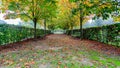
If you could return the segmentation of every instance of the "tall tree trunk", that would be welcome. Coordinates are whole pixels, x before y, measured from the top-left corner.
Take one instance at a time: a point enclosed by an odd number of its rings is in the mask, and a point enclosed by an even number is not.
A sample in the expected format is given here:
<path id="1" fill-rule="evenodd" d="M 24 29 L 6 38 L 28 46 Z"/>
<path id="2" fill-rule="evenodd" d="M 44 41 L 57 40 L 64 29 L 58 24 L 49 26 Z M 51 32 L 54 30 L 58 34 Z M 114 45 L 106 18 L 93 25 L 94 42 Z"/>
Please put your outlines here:
<path id="1" fill-rule="evenodd" d="M 33 19 L 34 25 L 34 38 L 36 39 L 37 38 L 36 31 L 37 19 L 35 18 Z"/>
<path id="2" fill-rule="evenodd" d="M 46 36 L 46 19 L 44 19 L 44 36 Z"/>
<path id="3" fill-rule="evenodd" d="M 83 21 L 82 10 L 80 10 L 80 38 L 83 39 L 83 34 L 82 23 Z"/>

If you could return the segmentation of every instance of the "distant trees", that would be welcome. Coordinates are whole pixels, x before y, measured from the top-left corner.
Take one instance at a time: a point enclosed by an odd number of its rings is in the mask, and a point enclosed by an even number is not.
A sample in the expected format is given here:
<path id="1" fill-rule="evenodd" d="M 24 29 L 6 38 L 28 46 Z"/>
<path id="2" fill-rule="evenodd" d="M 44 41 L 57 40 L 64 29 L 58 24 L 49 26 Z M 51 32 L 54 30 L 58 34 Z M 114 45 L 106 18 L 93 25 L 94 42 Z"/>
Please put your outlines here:
<path id="1" fill-rule="evenodd" d="M 41 20 L 42 18 L 44 22 L 44 32 L 46 36 L 46 28 L 47 24 L 46 26 L 47 21 L 52 21 L 50 20 L 54 17 L 56 17 L 56 12 L 57 8 L 56 1 L 53 1 L 51 0 L 51 2 L 45 3 L 41 6 L 43 6 L 41 9 L 41 14 L 42 12 L 41 16 Z"/>
<path id="2" fill-rule="evenodd" d="M 72 8 L 76 6 L 75 4 L 71 4 L 68 0 L 60 0 L 58 4 L 58 6 L 59 10 L 58 8 L 59 12 L 57 18 L 58 22 L 57 20 L 59 26 L 58 27 L 62 29 L 66 29 L 64 30 L 69 29 L 73 29 L 74 26 L 77 25 L 76 20 L 77 20 L 76 17 L 77 16 L 75 16 L 71 13 L 72 9 Z"/>

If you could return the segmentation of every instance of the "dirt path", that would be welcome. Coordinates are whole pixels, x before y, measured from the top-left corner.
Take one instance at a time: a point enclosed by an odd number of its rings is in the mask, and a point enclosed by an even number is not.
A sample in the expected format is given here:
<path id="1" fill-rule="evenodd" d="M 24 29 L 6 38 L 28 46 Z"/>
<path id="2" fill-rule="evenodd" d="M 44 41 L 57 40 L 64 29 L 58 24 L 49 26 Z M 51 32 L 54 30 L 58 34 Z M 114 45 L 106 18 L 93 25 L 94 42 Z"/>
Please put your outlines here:
<path id="1" fill-rule="evenodd" d="M 120 48 L 115 47 L 113 46 L 107 45 L 97 42 L 93 41 L 85 40 L 76 39 L 66 35 L 48 35 L 45 39 L 39 40 L 39 39 L 35 41 L 31 40 L 29 40 L 22 42 L 8 45 L 7 47 L 1 47 L 0 56 L 0 68 L 4 68 L 7 66 L 13 67 L 16 68 L 23 68 L 21 67 L 30 68 L 63 68 L 81 68 L 82 66 L 85 67 L 97 67 L 99 66 L 105 68 L 109 66 L 114 67 L 119 67 L 120 59 L 119 57 L 120 53 Z M 117 65 L 116 63 L 117 61 Z"/>
<path id="2" fill-rule="evenodd" d="M 94 41 L 86 40 L 84 40 L 76 39 L 66 35 L 57 34 L 55 35 L 49 35 L 44 39 L 41 40 L 39 39 L 35 41 L 32 40 L 32 39 L 25 41 L 12 44 L 6 45 L 8 46 L 4 46 L 2 47 L 1 45 L 0 49 L 0 53 L 12 51 L 21 50 L 27 48 L 30 49 L 28 48 L 30 44 L 32 46 L 34 47 L 32 47 L 33 49 L 39 47 L 42 49 L 46 49 L 48 45 L 48 49 L 50 45 L 50 47 L 52 47 L 61 46 L 61 47 L 65 46 L 76 47 L 86 47 L 91 49 L 96 50 L 100 52 L 100 51 L 106 54 L 110 54 L 114 55 L 112 54 L 116 55 L 120 55 L 120 48 L 114 47 L 116 46 L 109 45 Z"/>

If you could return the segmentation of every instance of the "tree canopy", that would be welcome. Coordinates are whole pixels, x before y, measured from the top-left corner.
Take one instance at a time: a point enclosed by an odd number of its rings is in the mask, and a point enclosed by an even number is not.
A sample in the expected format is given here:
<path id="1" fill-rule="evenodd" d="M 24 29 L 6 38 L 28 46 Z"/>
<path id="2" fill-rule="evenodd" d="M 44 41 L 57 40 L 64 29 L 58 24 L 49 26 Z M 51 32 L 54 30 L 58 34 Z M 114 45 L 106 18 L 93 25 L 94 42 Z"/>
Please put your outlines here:
<path id="1" fill-rule="evenodd" d="M 80 34 L 82 38 L 83 36 L 82 37 L 83 33 L 82 35 L 83 32 L 82 28 L 83 22 L 85 20 L 86 16 L 89 16 L 93 14 L 95 19 L 96 18 L 102 17 L 103 19 L 107 19 L 110 15 L 111 14 L 115 11 L 116 11 L 116 7 L 115 4 L 116 6 L 116 1 L 108 0 L 103 1 L 105 0 L 70 0 L 68 1 L 76 3 L 77 7 L 75 9 L 74 7 L 72 12 L 75 16 L 78 11 L 80 18 L 80 30 L 81 34 Z"/>
<path id="2" fill-rule="evenodd" d="M 41 23 L 43 24 L 46 30 L 46 27 L 50 28 L 48 29 L 53 29 L 53 30 L 57 28 L 66 29 L 73 29 L 78 27 L 79 26 L 81 34 L 80 34 L 82 37 L 82 31 L 83 33 L 82 26 L 88 19 L 94 18 L 92 19 L 97 19 L 101 17 L 104 19 L 110 18 L 108 17 L 111 16 L 113 17 L 115 21 L 119 21 L 120 19 L 120 14 L 119 16 L 120 9 L 120 5 L 119 1 L 115 0 L 2 0 L 2 2 L 4 6 L 4 10 L 11 10 L 15 12 L 18 17 L 20 17 L 25 20 L 32 20 L 34 22 L 35 34 L 36 32 L 36 23 L 38 23 L 42 21 L 40 20 L 44 21 Z M 116 17 L 117 16 L 113 16 L 117 14 L 118 16 Z M 14 16 L 15 18 L 15 14 L 13 14 Z M 7 15 L 10 16 L 12 15 Z M 47 25 L 46 23 L 47 21 Z"/>
<path id="3" fill-rule="evenodd" d="M 36 24 L 42 19 L 46 19 L 45 18 L 47 19 L 53 16 L 55 16 L 55 14 L 54 14 L 56 10 L 56 1 L 54 0 L 4 0 L 2 1 L 4 6 L 6 6 L 3 8 L 7 8 L 4 10 L 10 10 L 14 11 L 17 15 L 21 15 L 19 16 L 24 19 L 31 20 L 34 22 L 34 26 L 35 32 L 34 31 L 35 34 L 34 34 L 36 38 Z"/>

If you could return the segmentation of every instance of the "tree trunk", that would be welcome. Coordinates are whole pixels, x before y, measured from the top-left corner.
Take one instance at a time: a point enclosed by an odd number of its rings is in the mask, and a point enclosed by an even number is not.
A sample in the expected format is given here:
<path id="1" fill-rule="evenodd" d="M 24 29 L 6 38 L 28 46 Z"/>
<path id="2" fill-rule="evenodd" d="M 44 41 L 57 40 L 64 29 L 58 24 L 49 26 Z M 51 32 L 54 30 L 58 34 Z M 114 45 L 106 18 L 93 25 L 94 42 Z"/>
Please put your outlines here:
<path id="1" fill-rule="evenodd" d="M 73 35 L 73 26 L 71 26 L 71 35 Z"/>
<path id="2" fill-rule="evenodd" d="M 44 36 L 46 36 L 46 19 L 44 19 Z"/>
<path id="3" fill-rule="evenodd" d="M 34 38 L 36 39 L 37 38 L 36 31 L 37 19 L 35 18 L 33 19 L 34 25 Z"/>
<path id="4" fill-rule="evenodd" d="M 83 33 L 82 24 L 83 20 L 82 11 L 80 9 L 80 38 L 83 39 Z"/>

